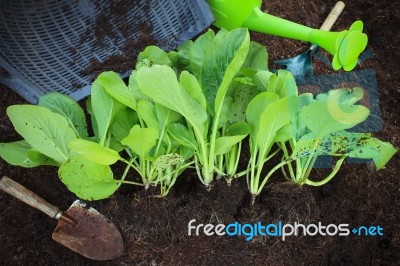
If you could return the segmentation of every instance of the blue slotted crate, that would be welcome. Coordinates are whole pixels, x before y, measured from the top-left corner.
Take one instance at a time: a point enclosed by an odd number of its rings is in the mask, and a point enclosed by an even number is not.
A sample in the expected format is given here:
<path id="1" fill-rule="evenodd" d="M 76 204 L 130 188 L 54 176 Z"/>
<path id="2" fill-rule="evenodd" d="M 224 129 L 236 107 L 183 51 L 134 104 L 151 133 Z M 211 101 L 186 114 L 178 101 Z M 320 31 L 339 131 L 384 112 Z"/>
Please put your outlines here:
<path id="1" fill-rule="evenodd" d="M 177 1 L 167 0 L 133 0 L 134 5 L 120 16 L 110 16 L 108 22 L 113 31 L 113 38 L 105 37 L 100 45 L 95 43 L 96 19 L 107 14 L 113 5 L 118 8 L 119 3 L 128 1 L 94 0 L 0 0 L 0 66 L 6 71 L 0 71 L 0 82 L 11 88 L 31 103 L 37 103 L 40 96 L 51 91 L 55 91 L 69 95 L 77 100 L 81 99 L 90 93 L 90 86 L 94 75 L 84 75 L 83 71 L 94 61 L 102 63 L 112 56 L 123 55 L 127 46 L 134 41 L 139 44 L 143 34 L 143 25 L 148 25 L 151 30 L 151 40 L 158 46 L 166 50 L 172 50 L 187 39 L 191 39 L 209 26 L 214 19 L 205 0 L 181 0 Z M 129 36 L 118 30 L 123 23 L 129 23 L 130 32 Z M 142 49 L 145 47 L 132 47 L 132 49 Z M 125 78 L 128 72 L 120 73 Z"/>

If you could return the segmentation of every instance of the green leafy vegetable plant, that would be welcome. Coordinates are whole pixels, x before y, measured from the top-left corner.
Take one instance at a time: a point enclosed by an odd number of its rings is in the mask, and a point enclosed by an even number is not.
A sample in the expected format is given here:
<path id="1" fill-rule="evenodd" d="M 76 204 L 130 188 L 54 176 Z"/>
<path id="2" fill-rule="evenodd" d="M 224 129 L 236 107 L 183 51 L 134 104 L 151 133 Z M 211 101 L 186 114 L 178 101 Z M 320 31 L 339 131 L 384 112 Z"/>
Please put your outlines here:
<path id="1" fill-rule="evenodd" d="M 150 67 L 143 66 L 137 70 L 136 79 L 138 88 L 154 102 L 182 115 L 185 119 L 185 123 L 175 123 L 167 128 L 174 139 L 182 145 L 193 150 L 196 169 L 200 180 L 208 187 L 214 179 L 214 175 L 234 177 L 236 173 L 240 154 L 241 141 L 250 133 L 250 127 L 244 119 L 232 118 L 231 111 L 234 106 L 238 108 L 237 112 L 245 113 L 245 102 L 249 101 L 248 97 L 242 87 L 235 84 L 235 79 L 243 79 L 250 73 L 256 72 L 259 68 L 266 69 L 267 54 L 264 47 L 250 42 L 247 30 L 239 29 L 230 32 L 220 31 L 216 36 L 211 30 L 192 43 L 184 44 L 185 53 L 181 50 L 181 54 L 172 54 L 179 63 L 179 67 L 173 68 L 167 65 L 161 65 L 155 64 Z M 264 65 L 259 60 L 265 60 Z"/>
<path id="2" fill-rule="evenodd" d="M 281 147 L 285 150 L 287 145 L 292 151 L 291 157 L 286 156 L 288 171 L 290 179 L 297 184 L 305 184 L 315 186 L 319 186 L 325 184 L 335 176 L 346 158 L 372 159 L 375 164 L 377 171 L 385 166 L 390 159 L 398 150 L 391 144 L 372 137 L 370 133 L 356 133 L 345 131 L 352 128 L 366 119 L 369 114 L 369 109 L 361 105 L 356 104 L 363 96 L 363 91 L 360 87 L 352 90 L 348 89 L 338 89 L 329 91 L 328 93 L 320 94 L 307 105 L 303 107 L 299 110 L 296 123 L 290 124 L 297 134 L 293 134 L 287 141 L 287 143 L 281 143 Z M 316 160 L 320 155 L 329 155 L 338 158 L 332 171 L 325 179 L 316 182 L 309 179 L 311 171 Z M 295 162 L 296 170 L 291 167 L 291 162 Z M 299 126 L 305 127 L 299 130 Z"/>
<path id="3" fill-rule="evenodd" d="M 223 109 L 229 87 L 233 79 L 245 61 L 249 46 L 249 35 L 245 30 L 238 30 L 231 32 L 224 32 L 216 36 L 210 45 L 209 49 L 204 55 L 204 59 L 200 67 L 200 80 L 187 71 L 180 72 L 179 79 L 171 67 L 164 65 L 155 65 L 149 68 L 143 67 L 137 71 L 137 84 L 141 91 L 157 103 L 182 115 L 185 119 L 189 128 L 171 127 L 170 131 L 175 137 L 193 134 L 197 144 L 189 146 L 195 150 L 196 167 L 201 181 L 208 186 L 213 180 L 213 176 L 216 171 L 216 156 L 223 153 L 240 140 L 218 136 L 223 117 Z M 220 49 L 225 44 L 229 44 L 231 49 Z M 188 129 L 185 135 L 178 131 Z"/>
<path id="4" fill-rule="evenodd" d="M 297 92 L 297 88 L 292 75 L 286 71 L 279 71 L 278 76 L 268 71 L 260 71 L 253 77 L 253 81 L 261 92 L 252 99 L 248 105 L 246 111 L 246 118 L 251 127 L 249 144 L 250 150 L 250 156 L 247 173 L 247 180 L 250 192 L 254 197 L 261 192 L 275 168 L 272 169 L 267 175 L 263 176 L 264 165 L 273 157 L 279 153 L 279 149 L 272 150 L 277 139 L 282 138 L 286 133 L 284 129 L 290 124 L 292 106 L 298 99 Z"/>
<path id="5" fill-rule="evenodd" d="M 193 163 L 192 158 L 192 151 L 173 139 L 167 129 L 171 125 L 183 119 L 182 116 L 176 112 L 150 100 L 147 96 L 139 92 L 136 83 L 136 72 L 134 71 L 131 76 L 128 87 L 119 76 L 113 72 L 105 72 L 99 75 L 97 80 L 109 94 L 113 99 L 121 104 L 125 107 L 124 111 L 119 113 L 112 127 L 112 135 L 123 147 L 131 159 L 129 165 L 137 171 L 142 179 L 142 183 L 147 187 L 151 185 L 155 186 L 160 185 L 161 189 L 161 195 L 165 196 L 175 182 L 178 176 Z M 156 49 L 158 57 L 164 58 L 161 53 L 160 50 Z M 129 121 L 130 117 L 135 117 L 134 121 Z M 149 49 L 146 49 L 143 53 L 148 53 Z"/>
<path id="6" fill-rule="evenodd" d="M 51 165 L 60 167 L 60 178 L 70 190 L 77 194 L 80 198 L 92 200 L 101 199 L 112 195 L 124 180 L 114 180 L 110 165 L 121 159 L 118 152 L 108 148 L 110 138 L 108 132 L 109 126 L 112 122 L 112 113 L 116 113 L 119 107 L 114 104 L 111 98 L 104 97 L 94 86 L 92 99 L 93 107 L 95 111 L 97 126 L 95 130 L 96 134 L 92 139 L 99 140 L 102 144 L 90 141 L 88 135 L 85 114 L 81 107 L 73 100 L 67 96 L 56 93 L 50 93 L 42 97 L 39 102 L 39 106 L 27 105 L 15 105 L 7 108 L 7 113 L 16 130 L 24 139 L 16 142 L 0 144 L 0 154 L 3 159 L 12 164 L 24 167 L 35 167 L 41 165 Z"/>
<path id="7" fill-rule="evenodd" d="M 216 34 L 210 30 L 195 40 L 185 42 L 176 51 L 166 52 L 155 46 L 150 46 L 140 53 L 135 68 L 130 75 L 128 85 L 117 73 L 109 71 L 101 73 L 92 85 L 91 95 L 86 104 L 91 123 L 91 131 L 87 127 L 85 111 L 72 98 L 56 93 L 50 93 L 41 98 L 38 106 L 28 105 L 16 105 L 8 107 L 7 113 L 17 132 L 22 136 L 23 140 L 7 143 L 0 143 L 0 157 L 11 164 L 28 168 L 43 165 L 57 166 L 60 180 L 81 199 L 96 200 L 109 197 L 123 184 L 132 184 L 146 187 L 159 186 L 161 196 L 167 195 L 179 176 L 187 169 L 195 169 L 202 183 L 209 187 L 216 178 L 226 177 L 228 184 L 235 178 L 246 176 L 249 189 L 254 198 L 259 194 L 275 172 L 281 169 L 286 178 L 299 185 L 321 186 L 331 180 L 347 157 L 372 159 L 378 169 L 383 168 L 397 150 L 390 144 L 374 138 L 368 133 L 355 133 L 347 131 L 366 119 L 370 113 L 367 108 L 356 103 L 364 96 L 361 89 L 336 89 L 315 97 L 307 92 L 299 95 L 295 81 L 290 72 L 281 70 L 276 74 L 269 72 L 267 67 L 268 53 L 262 45 L 251 42 L 247 29 L 238 29 L 231 31 L 221 30 Z M 336 165 L 325 179 L 316 182 L 311 179 L 311 171 L 318 157 L 324 155 L 337 157 Z M 250 157 L 244 170 L 239 167 L 246 139 L 248 140 Z M 115 178 L 112 170 L 115 164 L 122 164 L 125 168 L 119 178 Z M 137 172 L 140 180 L 126 180 L 131 169 Z"/>
<path id="8" fill-rule="evenodd" d="M 361 88 L 349 89 L 336 89 L 324 94 L 320 94 L 315 98 L 309 93 L 298 95 L 297 87 L 291 74 L 286 71 L 279 71 L 277 75 L 264 71 L 257 73 L 253 82 L 264 91 L 257 95 L 249 104 L 246 111 L 247 122 L 251 125 L 250 140 L 250 157 L 247 176 L 250 191 L 254 198 L 260 193 L 269 179 L 277 170 L 282 169 L 285 176 L 296 184 L 318 186 L 325 184 L 334 177 L 347 157 L 368 159 L 372 159 L 379 170 L 387 163 L 397 150 L 389 143 L 371 137 L 371 133 L 353 133 L 345 131 L 366 120 L 370 112 L 365 106 L 355 104 L 364 96 Z M 320 181 L 313 181 L 309 179 L 311 171 L 317 159 L 320 155 L 330 155 L 338 158 L 335 166 L 330 174 L 324 179 Z M 270 169 L 265 169 L 264 164 L 273 157 L 283 153 L 281 161 Z"/>

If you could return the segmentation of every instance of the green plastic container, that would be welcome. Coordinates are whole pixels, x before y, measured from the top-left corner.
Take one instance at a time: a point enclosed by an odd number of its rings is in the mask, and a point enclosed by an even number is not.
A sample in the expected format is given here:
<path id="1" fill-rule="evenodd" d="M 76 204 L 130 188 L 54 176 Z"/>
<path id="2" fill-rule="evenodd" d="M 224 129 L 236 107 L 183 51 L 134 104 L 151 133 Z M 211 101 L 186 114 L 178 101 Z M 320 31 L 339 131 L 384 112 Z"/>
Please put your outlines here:
<path id="1" fill-rule="evenodd" d="M 368 36 L 363 32 L 363 25 L 362 21 L 357 21 L 353 23 L 349 29 L 339 32 L 332 32 L 315 29 L 296 23 L 265 13 L 260 10 L 262 0 L 249 0 L 245 1 L 239 0 L 207 0 L 210 5 L 216 19 L 214 25 L 220 28 L 224 28 L 229 30 L 237 28 L 244 27 L 254 31 L 287 38 L 310 42 L 321 47 L 333 55 L 332 65 L 333 69 L 338 70 L 343 67 L 344 70 L 351 71 L 357 64 L 359 55 L 366 49 L 368 41 Z"/>

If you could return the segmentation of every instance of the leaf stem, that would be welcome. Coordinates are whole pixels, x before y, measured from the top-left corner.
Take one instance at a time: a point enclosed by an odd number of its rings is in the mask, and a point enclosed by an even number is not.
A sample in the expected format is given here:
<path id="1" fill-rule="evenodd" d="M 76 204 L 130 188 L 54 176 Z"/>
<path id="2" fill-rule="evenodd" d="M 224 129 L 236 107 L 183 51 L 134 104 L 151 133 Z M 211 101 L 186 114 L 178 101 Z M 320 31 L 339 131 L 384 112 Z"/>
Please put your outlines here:
<path id="1" fill-rule="evenodd" d="M 275 150 L 272 154 L 271 152 L 270 156 L 269 156 L 262 162 L 265 163 L 275 156 L 278 152 L 279 154 L 280 149 Z"/>
<path id="2" fill-rule="evenodd" d="M 206 142 L 205 144 L 203 133 L 199 131 L 199 129 L 193 126 L 192 128 L 194 132 L 197 141 L 200 145 L 200 149 L 199 149 L 197 154 L 194 155 L 194 156 L 196 160 L 196 168 L 197 168 L 199 164 L 198 163 L 197 158 L 200 159 L 200 163 L 202 167 L 203 171 L 201 173 L 200 169 L 196 169 L 198 176 L 202 183 L 208 186 L 210 182 L 209 179 L 208 174 L 209 176 L 208 169 L 207 153 L 208 153 Z"/>
<path id="3" fill-rule="evenodd" d="M 288 160 L 289 158 L 289 154 L 287 149 L 286 146 L 285 142 L 281 142 L 281 146 L 280 144 L 282 150 L 284 154 L 285 159 Z M 288 165 L 289 172 L 291 180 L 292 179 L 296 178 L 295 177 L 295 175 L 293 169 L 293 167 L 291 161 Z M 285 173 L 286 175 L 286 172 Z"/>
<path id="4" fill-rule="evenodd" d="M 316 150 L 318 145 L 319 145 L 320 141 L 320 139 L 318 138 L 316 139 L 311 152 L 310 155 L 309 155 L 305 165 L 302 168 L 302 172 L 300 176 L 299 181 L 302 182 L 305 180 L 305 177 L 309 167 L 310 167 L 311 161 L 312 161 Z"/>
<path id="5" fill-rule="evenodd" d="M 120 180 L 116 180 L 116 182 L 120 183 L 118 185 L 118 189 L 123 183 L 127 184 L 131 184 L 140 186 L 144 186 L 145 185 L 136 182 L 130 181 L 125 181 L 125 179 L 129 171 L 130 167 L 132 167 L 132 162 L 134 159 L 129 160 L 131 161 L 126 161 L 125 159 L 121 158 L 120 160 L 126 163 L 127 165 L 122 176 Z"/>
<path id="6" fill-rule="evenodd" d="M 133 158 L 129 161 L 125 160 L 124 158 L 120 158 L 120 162 L 121 161 L 127 164 L 128 166 L 133 168 L 137 173 L 141 175 L 141 173 L 139 169 L 133 164 L 134 159 Z"/>
<path id="7" fill-rule="evenodd" d="M 141 186 L 144 186 L 144 184 L 131 181 L 117 180 L 116 181 L 120 184 L 118 185 L 125 184 L 129 184 Z"/>
<path id="8" fill-rule="evenodd" d="M 324 179 L 320 181 L 315 182 L 308 179 L 307 179 L 301 184 L 306 184 L 312 186 L 321 186 L 327 183 L 328 182 L 336 175 L 340 168 L 346 158 L 346 156 L 342 156 L 336 163 L 336 164 L 332 172 Z"/>
<path id="9" fill-rule="evenodd" d="M 260 194 L 263 188 L 268 180 L 272 175 L 275 172 L 280 168 L 286 164 L 290 163 L 292 161 L 290 160 L 285 160 L 278 164 L 273 168 L 268 173 L 263 180 L 257 191 L 256 195 Z M 252 193 L 253 195 L 255 194 L 253 193 Z"/>
<path id="10" fill-rule="evenodd" d="M 312 170 L 318 156 L 314 156 L 305 174 L 304 179 L 307 180 Z"/>
<path id="11" fill-rule="evenodd" d="M 242 141 L 240 141 L 238 145 L 236 145 L 235 153 L 236 157 L 234 168 L 234 171 L 232 173 L 233 176 L 237 171 L 240 159 L 241 152 L 242 148 Z"/>

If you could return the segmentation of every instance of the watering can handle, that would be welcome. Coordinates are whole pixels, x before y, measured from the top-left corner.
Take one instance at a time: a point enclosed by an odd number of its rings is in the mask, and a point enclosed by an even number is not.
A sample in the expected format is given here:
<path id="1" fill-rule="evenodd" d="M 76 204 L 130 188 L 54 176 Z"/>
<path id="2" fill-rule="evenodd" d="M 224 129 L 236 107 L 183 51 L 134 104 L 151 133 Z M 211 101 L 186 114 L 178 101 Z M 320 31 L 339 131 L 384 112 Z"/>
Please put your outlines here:
<path id="1" fill-rule="evenodd" d="M 339 17 L 345 6 L 344 2 L 340 1 L 338 1 L 333 8 L 326 19 L 325 20 L 319 30 L 328 31 L 332 28 L 333 25 L 336 21 L 338 17 Z"/>

